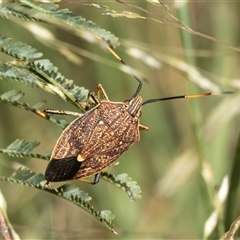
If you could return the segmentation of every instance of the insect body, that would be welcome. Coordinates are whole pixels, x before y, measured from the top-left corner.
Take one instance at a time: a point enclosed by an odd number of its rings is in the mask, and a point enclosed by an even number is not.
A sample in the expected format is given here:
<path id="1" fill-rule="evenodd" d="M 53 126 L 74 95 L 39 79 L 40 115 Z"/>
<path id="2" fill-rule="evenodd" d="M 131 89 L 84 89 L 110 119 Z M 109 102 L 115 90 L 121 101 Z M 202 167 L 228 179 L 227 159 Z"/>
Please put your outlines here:
<path id="1" fill-rule="evenodd" d="M 63 132 L 58 140 L 53 152 L 45 174 L 46 181 L 61 181 L 75 179 L 80 179 L 97 174 L 109 166 L 125 151 L 133 144 L 140 140 L 139 128 L 148 130 L 147 127 L 139 124 L 139 117 L 141 113 L 142 103 L 143 101 L 141 96 L 135 96 L 130 101 L 120 102 L 111 102 L 108 100 L 103 100 L 95 107 L 72 122 Z M 101 84 L 98 89 L 102 89 Z M 51 110 L 46 110 L 46 112 L 51 112 Z M 99 176 L 96 176 L 97 181 Z"/>
<path id="2" fill-rule="evenodd" d="M 206 93 L 190 95 L 185 95 L 163 98 L 150 99 L 144 102 L 141 96 L 138 95 L 142 87 L 142 83 L 137 77 L 133 75 L 138 82 L 138 87 L 131 99 L 123 102 L 111 102 L 100 83 L 98 86 L 97 98 L 93 93 L 89 94 L 85 107 L 87 108 L 90 98 L 95 102 L 96 106 L 83 115 L 79 113 L 47 109 L 46 113 L 78 116 L 63 132 L 59 138 L 54 148 L 47 168 L 45 173 L 45 177 L 48 182 L 55 182 L 76 179 L 93 184 L 97 183 L 100 178 L 100 172 L 114 163 L 129 147 L 140 139 L 139 130 L 148 130 L 148 127 L 140 124 L 138 119 L 141 115 L 141 109 L 143 105 L 159 101 L 183 98 L 197 98 L 212 95 L 218 95 L 232 92 Z M 94 182 L 92 182 L 84 178 L 95 175 Z M 120 57 L 113 52 L 114 56 L 118 58 L 121 63 L 126 64 Z M 104 96 L 105 100 L 100 101 L 100 94 Z"/>

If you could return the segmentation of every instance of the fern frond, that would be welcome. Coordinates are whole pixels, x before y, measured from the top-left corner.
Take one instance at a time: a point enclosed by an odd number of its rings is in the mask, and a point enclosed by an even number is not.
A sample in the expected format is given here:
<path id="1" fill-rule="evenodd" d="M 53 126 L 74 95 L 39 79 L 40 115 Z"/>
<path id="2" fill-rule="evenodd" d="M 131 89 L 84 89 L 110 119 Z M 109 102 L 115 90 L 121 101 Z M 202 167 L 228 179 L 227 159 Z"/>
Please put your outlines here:
<path id="1" fill-rule="evenodd" d="M 115 176 L 112 174 L 106 172 L 102 172 L 101 174 L 101 178 L 116 185 L 117 186 L 127 193 L 130 199 L 133 200 L 141 199 L 141 191 L 140 186 L 137 185 L 137 182 L 133 181 L 132 180 L 126 173 Z"/>
<path id="2" fill-rule="evenodd" d="M 23 152 L 28 153 L 32 151 L 32 150 L 38 146 L 39 146 L 40 142 L 35 141 L 31 141 L 21 140 L 18 139 L 16 140 L 7 147 L 7 151 L 10 153 Z"/>
<path id="3" fill-rule="evenodd" d="M 0 61 L 0 79 L 14 81 L 19 81 L 33 87 L 39 87 L 48 92 L 52 94 L 56 94 L 66 101 L 69 101 L 79 108 L 81 106 L 76 102 L 85 102 L 89 91 L 83 87 L 76 86 L 72 80 L 68 80 L 63 76 L 55 69 L 56 72 L 52 71 L 53 72 L 45 71 L 46 62 L 52 65 L 49 61 L 45 60 L 34 62 L 29 63 L 29 65 L 25 66 L 18 66 L 22 63 L 17 62 L 11 63 L 5 63 Z M 59 80 L 61 83 L 60 85 Z"/>
<path id="4" fill-rule="evenodd" d="M 79 206 L 84 209 L 92 215 L 99 221 L 104 224 L 106 228 L 110 230 L 116 234 L 116 231 L 114 230 L 112 220 L 114 219 L 114 215 L 108 210 L 96 211 L 93 206 L 89 203 L 92 198 L 85 192 L 76 187 L 72 184 L 65 184 L 57 188 L 52 188 L 54 187 L 44 184 L 42 186 L 41 182 L 45 181 L 44 174 L 37 174 L 29 169 L 27 168 L 19 168 L 9 177 L 0 176 L 0 181 L 4 181 L 16 184 L 19 184 L 41 190 L 62 198 L 74 204 Z"/>
<path id="5" fill-rule="evenodd" d="M 30 67 L 38 74 L 42 76 L 46 83 L 47 82 L 51 84 L 47 86 L 51 86 L 52 84 L 51 89 L 54 93 L 59 95 L 60 97 L 66 101 L 70 101 L 71 103 L 75 105 L 79 108 L 80 107 L 78 103 L 79 102 L 85 102 L 89 91 L 82 87 L 76 86 L 73 81 L 66 78 L 60 73 L 58 72 L 58 68 L 51 63 L 50 61 L 45 59 L 46 60 L 37 60 L 30 63 Z"/>
<path id="6" fill-rule="evenodd" d="M 38 158 L 48 160 L 50 159 L 50 153 L 42 154 L 38 154 L 30 153 L 38 146 L 39 146 L 40 142 L 34 141 L 28 141 L 24 139 L 18 140 L 20 139 L 18 139 L 13 142 L 5 149 L 0 149 L 0 153 L 4 153 L 7 154 L 12 157 L 27 157 Z M 111 183 L 113 183 L 120 188 L 126 192 L 129 196 L 131 200 L 136 200 L 141 198 L 141 190 L 137 183 L 130 178 L 127 174 L 121 174 L 117 176 L 114 176 L 114 175 L 107 172 L 102 172 L 101 174 L 101 178 Z"/>
<path id="7" fill-rule="evenodd" d="M 10 43 L 10 39 L 7 38 L 0 35 L 0 45 L 6 44 L 4 45 L 6 46 L 0 47 L 0 51 L 16 59 L 16 61 L 6 62 L 0 62 L 0 79 L 19 81 L 31 86 L 35 87 L 39 87 L 50 93 L 59 95 L 62 99 L 66 101 L 70 101 L 72 104 L 81 109 L 78 102 L 85 102 L 89 91 L 83 87 L 76 86 L 73 80 L 70 80 L 65 77 L 59 72 L 57 67 L 52 64 L 49 60 L 44 59 L 40 60 L 35 60 L 43 55 L 36 50 L 30 46 L 20 42 L 16 43 Z"/>
<path id="8" fill-rule="evenodd" d="M 0 61 L 0 79 L 3 80 L 18 81 L 30 86 L 34 87 L 38 87 L 39 86 L 38 82 L 39 82 L 43 81 L 38 77 L 40 76 L 35 75 L 25 66 L 19 66 L 19 63 L 5 62 Z M 45 90 L 49 92 L 52 92 L 46 87 L 45 86 Z M 41 85 L 44 85 L 43 82 Z"/>
<path id="9" fill-rule="evenodd" d="M 45 104 L 45 101 L 42 101 L 38 103 L 32 107 L 30 107 L 28 103 L 23 103 L 19 101 L 17 101 L 25 96 L 25 94 L 23 92 L 14 90 L 12 90 L 0 95 L 0 102 L 2 102 L 11 105 L 27 110 L 31 111 L 35 111 L 37 109 L 41 107 Z"/>
<path id="10" fill-rule="evenodd" d="M 20 60 L 33 60 L 42 57 L 43 54 L 37 51 L 37 49 L 33 48 L 26 44 L 25 43 L 17 42 L 18 43 L 14 43 L 5 47 L 1 47 L 0 50 L 1 52 L 5 53 L 10 56 Z"/>
<path id="11" fill-rule="evenodd" d="M 0 153 L 4 153 L 7 154 L 12 157 L 17 157 L 21 158 L 26 157 L 36 158 L 48 160 L 50 159 L 50 154 L 52 153 L 40 154 L 32 153 L 32 150 L 39 146 L 40 142 L 34 141 L 28 141 L 23 139 L 21 140 L 18 139 L 13 142 L 5 149 L 0 149 Z M 114 175 L 107 172 L 102 172 L 101 174 L 101 178 L 109 182 L 114 184 L 120 188 L 127 193 L 131 200 L 136 200 L 141 198 L 141 190 L 137 183 L 130 178 L 127 174 L 121 174 L 117 176 L 114 176 Z"/>
<path id="12" fill-rule="evenodd" d="M 31 20 L 43 22 L 62 27 L 72 32 L 88 41 L 94 42 L 93 41 L 95 38 L 95 42 L 102 41 L 111 46 L 115 47 L 119 45 L 118 38 L 112 34 L 112 33 L 101 28 L 91 21 L 88 21 L 80 16 L 76 16 L 74 13 L 67 9 L 57 9 L 60 7 L 56 4 L 48 3 L 44 3 L 37 5 L 36 2 L 31 1 L 27 0 L 19 0 L 20 4 L 16 4 L 8 3 L 5 1 L 1 2 L 0 14 L 4 16 L 14 16 L 26 20 Z"/>
<path id="13" fill-rule="evenodd" d="M 41 154 L 31 153 L 33 149 L 35 149 L 40 143 L 41 142 L 33 141 L 28 141 L 23 139 L 21 140 L 18 139 L 13 142 L 5 149 L 0 149 L 0 153 L 3 153 L 8 155 L 12 157 L 16 157 L 21 158 L 25 157 L 36 158 L 42 159 L 49 160 L 50 156 L 50 154 L 49 153 L 42 155 L 44 154 Z"/>
<path id="14" fill-rule="evenodd" d="M 37 103 L 33 106 L 31 106 L 27 103 L 22 103 L 24 102 L 16 101 L 18 100 L 25 96 L 25 94 L 19 91 L 13 90 L 10 91 L 5 93 L 1 95 L 0 96 L 0 102 L 17 107 L 25 110 L 30 111 L 39 116 L 52 122 L 63 129 L 69 124 L 66 120 L 59 120 L 47 115 L 42 111 L 38 110 L 41 107 L 45 104 L 45 101 L 42 101 Z"/>

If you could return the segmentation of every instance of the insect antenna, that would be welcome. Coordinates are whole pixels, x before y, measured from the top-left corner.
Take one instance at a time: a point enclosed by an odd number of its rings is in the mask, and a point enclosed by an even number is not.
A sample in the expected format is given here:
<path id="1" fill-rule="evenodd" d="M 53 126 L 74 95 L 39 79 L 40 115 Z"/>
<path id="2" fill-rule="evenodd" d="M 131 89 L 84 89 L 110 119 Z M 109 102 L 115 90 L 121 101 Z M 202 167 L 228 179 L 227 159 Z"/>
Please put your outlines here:
<path id="1" fill-rule="evenodd" d="M 200 98 L 208 96 L 213 96 L 225 94 L 231 94 L 234 92 L 229 91 L 226 91 L 222 92 L 215 92 L 203 93 L 187 95 L 182 95 L 169 97 L 163 98 L 150 99 L 143 102 L 142 105 L 144 105 L 150 103 L 161 101 L 164 101 L 176 99 L 180 99 L 185 98 L 185 99 L 196 98 Z M 133 95 L 131 99 L 135 98 L 139 93 L 141 90 L 143 84 L 142 82 L 136 75 L 132 74 L 132 75 L 138 83 L 138 85 L 137 89 Z M 109 45 L 108 48 L 110 52 L 111 52 L 114 57 L 120 61 L 123 65 L 128 66 L 122 58 L 116 53 L 114 51 Z"/>
<path id="2" fill-rule="evenodd" d="M 136 90 L 131 99 L 137 96 L 141 90 L 142 86 L 142 82 L 136 75 L 132 74 L 132 75 L 135 79 L 136 81 L 137 79 L 138 85 L 137 90 Z M 112 48 L 108 46 L 109 51 L 110 51 L 115 58 L 120 61 L 123 65 L 128 66 L 122 58 L 114 52 Z"/>
<path id="3" fill-rule="evenodd" d="M 184 99 L 199 98 L 209 96 L 213 96 L 225 94 L 230 94 L 234 93 L 230 91 L 226 91 L 224 92 L 216 92 L 202 93 L 198 94 L 184 95 L 175 96 L 162 98 L 150 99 L 143 102 L 142 105 L 143 105 L 156 102 L 160 101 L 164 101 L 176 99 L 181 99 L 186 98 Z"/>

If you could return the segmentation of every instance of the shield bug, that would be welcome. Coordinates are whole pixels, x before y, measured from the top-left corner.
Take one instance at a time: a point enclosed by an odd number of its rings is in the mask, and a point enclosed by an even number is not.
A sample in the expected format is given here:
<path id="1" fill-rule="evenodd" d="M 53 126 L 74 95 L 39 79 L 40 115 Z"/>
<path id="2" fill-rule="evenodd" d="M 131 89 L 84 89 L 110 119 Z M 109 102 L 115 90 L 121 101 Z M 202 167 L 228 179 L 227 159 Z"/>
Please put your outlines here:
<path id="1" fill-rule="evenodd" d="M 98 87 L 97 95 L 90 93 L 86 102 L 85 108 L 88 108 L 91 99 L 95 103 L 95 107 L 83 114 L 73 112 L 48 109 L 44 111 L 49 114 L 59 114 L 76 116 L 78 117 L 67 126 L 59 138 L 54 148 L 48 165 L 45 174 L 45 179 L 49 182 L 54 182 L 77 179 L 88 183 L 95 184 L 99 182 L 101 172 L 106 168 L 112 165 L 131 145 L 140 140 L 140 135 L 139 130 L 148 130 L 147 126 L 140 124 L 139 119 L 141 115 L 141 110 L 143 105 L 155 102 L 183 98 L 197 98 L 212 95 L 217 95 L 231 92 L 211 93 L 206 93 L 190 95 L 185 95 L 162 98 L 151 99 L 144 101 L 139 94 L 142 87 L 142 81 L 133 75 L 138 82 L 138 86 L 135 92 L 131 98 L 123 102 L 114 102 L 110 101 L 104 89 L 100 83 Z M 123 64 L 126 63 L 113 51 L 114 56 Z M 84 179 L 91 176 L 95 176 L 93 181 Z M 105 100 L 99 99 L 102 94 Z"/>

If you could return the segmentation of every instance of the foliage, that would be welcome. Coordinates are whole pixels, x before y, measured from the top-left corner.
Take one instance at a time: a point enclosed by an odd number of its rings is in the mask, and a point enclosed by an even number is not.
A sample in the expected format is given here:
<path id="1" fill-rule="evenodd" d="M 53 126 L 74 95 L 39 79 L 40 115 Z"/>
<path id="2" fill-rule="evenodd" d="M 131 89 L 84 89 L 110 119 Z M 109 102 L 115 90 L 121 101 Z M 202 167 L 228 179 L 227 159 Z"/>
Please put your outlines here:
<path id="1" fill-rule="evenodd" d="M 35 60 L 43 54 L 36 52 L 38 51 L 23 43 L 9 44 L 10 39 L 1 36 L 0 43 L 3 45 L 0 50 L 12 57 L 15 58 L 15 62 L 6 62 L 2 63 L 1 79 L 12 81 L 19 81 L 28 85 L 36 87 L 38 86 L 52 94 L 57 94 L 65 100 L 70 102 L 80 108 L 78 102 L 82 99 L 86 99 L 86 95 L 87 91 L 82 87 L 76 86 L 73 81 L 65 78 L 49 60 Z M 75 187 L 69 184 L 64 185 L 57 189 L 49 189 L 41 186 L 40 182 L 45 181 L 43 174 L 36 174 L 30 170 L 25 168 L 23 169 L 20 168 L 9 177 L 1 177 L 2 181 L 21 184 L 43 190 L 64 198 L 80 206 L 96 217 L 99 221 L 104 223 L 111 231 L 115 232 L 111 223 L 113 218 L 114 218 L 112 214 L 103 214 L 102 212 L 96 211 L 88 204 L 89 198 L 86 199 L 81 197 L 82 193 Z M 1 95 L 0 100 L 1 102 L 21 108 L 32 112 L 59 125 L 63 128 L 67 125 L 63 125 L 63 121 L 58 121 L 37 108 L 43 107 L 43 102 L 38 103 L 32 107 L 27 103 L 20 102 L 19 100 L 24 97 L 24 93 L 14 90 L 12 90 Z M 37 154 L 30 152 L 41 143 L 36 141 L 16 140 L 5 149 L 0 149 L 0 153 L 7 154 L 12 157 L 27 157 L 43 159 L 49 159 L 49 154 Z M 131 178 L 126 178 L 123 180 L 116 178 L 112 175 L 104 174 L 104 179 L 108 180 L 109 179 L 111 183 L 115 183 L 128 193 L 131 199 L 136 200 L 134 199 L 140 198 L 140 189 L 135 182 L 131 182 Z M 32 176 L 34 178 L 29 181 Z"/>
<path id="2" fill-rule="evenodd" d="M 136 75 L 154 85 L 150 93 L 144 90 L 142 94 L 153 98 L 153 94 L 175 95 L 175 89 L 199 93 L 200 89 L 217 92 L 232 89 L 237 92 L 239 81 L 234 74 L 229 74 L 234 64 L 228 62 L 223 56 L 232 57 L 240 50 L 233 44 L 229 44 L 232 40 L 212 36 L 190 28 L 191 22 L 188 5 L 169 7 L 161 2 L 151 1 L 144 3 L 131 3 L 117 0 L 107 6 L 96 3 L 69 2 L 67 7 L 74 7 L 72 11 L 64 7 L 67 3 L 54 4 L 23 0 L 12 3 L 5 1 L 1 2 L 0 14 L 5 24 L 1 24 L 0 47 L 1 54 L 0 67 L 1 91 L 0 100 L 3 111 L 12 106 L 24 110 L 24 117 L 18 118 L 17 109 L 11 116 L 1 114 L 1 124 L 5 126 L 2 131 L 4 138 L 1 143 L 8 147 L 0 148 L 2 167 L 0 179 L 4 183 L 1 188 L 4 195 L 8 195 L 4 188 L 7 182 L 9 190 L 24 185 L 30 194 L 30 188 L 36 189 L 38 200 L 46 192 L 63 199 L 85 210 L 112 232 L 116 233 L 113 224 L 114 216 L 110 210 L 94 210 L 101 206 L 106 206 L 110 209 L 114 208 L 119 218 L 123 215 L 121 228 L 130 229 L 129 232 L 146 233 L 146 238 L 152 237 L 152 232 L 158 232 L 157 237 L 206 238 L 218 238 L 228 231 L 223 237 L 236 234 L 238 224 L 239 206 L 239 139 L 238 108 L 239 98 L 237 93 L 230 97 L 222 96 L 203 104 L 194 100 L 189 104 L 189 108 L 183 105 L 163 107 L 156 106 L 141 118 L 151 126 L 150 131 L 144 135 L 138 149 L 132 152 L 130 159 L 118 167 L 119 171 L 127 172 L 140 181 L 144 196 L 140 201 L 130 206 L 121 196 L 114 198 L 109 196 L 106 188 L 96 187 L 87 191 L 80 190 L 77 183 L 57 186 L 45 185 L 44 177 L 41 170 L 35 171 L 28 165 L 34 164 L 39 165 L 40 159 L 49 160 L 51 152 L 48 145 L 57 135 L 50 140 L 52 131 L 45 137 L 42 131 L 46 126 L 42 121 L 32 126 L 34 134 L 27 133 L 26 126 L 31 121 L 27 112 L 33 113 L 41 120 L 47 120 L 63 130 L 70 121 L 49 116 L 42 110 L 47 105 L 62 108 L 63 102 L 67 102 L 67 108 L 76 107 L 81 113 L 85 112 L 81 107 L 85 102 L 89 92 L 86 88 L 95 80 L 105 82 L 111 96 L 128 93 L 133 87 L 122 73 L 110 72 L 109 67 L 116 68 L 131 75 Z M 126 173 L 114 175 L 104 171 L 100 178 L 126 192 L 131 200 L 141 199 L 141 188 Z M 98 48 L 105 49 L 117 58 L 114 48 L 119 46 L 118 38 L 109 31 L 117 32 L 120 37 L 125 34 L 128 39 L 135 38 L 139 41 L 121 40 L 126 57 L 130 62 L 132 58 L 138 59 L 138 71 L 127 66 L 120 65 L 103 57 Z M 82 8 L 89 10 L 86 18 L 91 19 L 97 18 L 98 24 L 77 15 L 77 8 L 84 15 Z M 112 23 L 106 27 L 111 31 L 99 27 L 102 18 Z M 84 59 L 87 63 L 82 71 L 78 70 Z M 21 122 L 14 132 L 13 120 Z M 69 35 L 78 38 L 73 45 L 70 40 Z M 5 28 L 9 24 L 16 27 L 15 31 Z M 26 39 L 22 33 L 17 33 L 18 27 L 26 33 Z M 32 199 L 33 205 L 41 205 L 40 201 Z M 56 216 L 62 209 L 57 210 L 57 204 L 53 209 Z M 122 30 L 111 28 L 116 22 Z M 180 84 L 183 75 L 187 84 Z M 162 10 L 164 14 L 156 13 L 155 9 Z M 76 80 L 68 79 L 63 75 L 69 75 Z M 207 73 L 217 71 L 219 76 Z M 162 112 L 169 118 L 159 117 Z M 31 141 L 27 140 L 29 136 L 37 140 Z M 170 38 L 164 38 L 167 30 Z M 18 211 L 24 211 L 24 207 L 18 207 Z M 136 204 L 142 204 L 142 208 L 138 209 Z M 53 29 L 62 33 L 60 38 L 57 33 Z M 58 100 L 49 100 L 51 95 Z M 102 13 L 101 17 L 95 18 L 98 13 Z M 207 103 L 214 101 L 214 107 Z M 201 116 L 207 113 L 207 120 Z M 31 157 L 31 164 L 25 159 Z M 172 72 L 180 72 L 172 77 Z M 9 84 L 16 89 L 8 89 Z M 137 29 L 141 34 L 135 36 Z M 172 207 L 174 201 L 179 204 Z M 201 49 L 203 42 L 206 49 Z M 27 197 L 22 201 L 27 204 Z M 222 37 L 231 35 L 223 33 Z M 12 35 L 14 40 L 6 37 Z M 31 87 L 30 92 L 25 86 Z M 170 68 L 170 73 L 164 73 Z M 32 103 L 36 97 L 37 103 Z M 216 191 L 215 184 L 219 185 Z M 43 48 L 39 43 L 45 44 Z M 35 151 L 37 147 L 42 150 Z"/>

